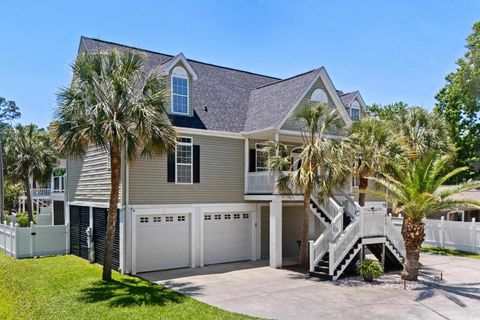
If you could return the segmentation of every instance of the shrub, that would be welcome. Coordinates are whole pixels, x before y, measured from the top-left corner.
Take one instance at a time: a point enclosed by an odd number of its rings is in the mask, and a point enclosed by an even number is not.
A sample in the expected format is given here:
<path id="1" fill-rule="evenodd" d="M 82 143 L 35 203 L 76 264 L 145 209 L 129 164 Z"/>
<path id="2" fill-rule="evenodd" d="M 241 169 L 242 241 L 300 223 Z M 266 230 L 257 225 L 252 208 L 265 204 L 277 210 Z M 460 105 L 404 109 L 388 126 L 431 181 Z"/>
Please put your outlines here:
<path id="1" fill-rule="evenodd" d="M 359 275 L 363 276 L 363 277 L 365 281 L 371 281 L 374 279 L 378 278 L 382 275 L 384 271 L 382 267 L 378 261 L 373 260 L 369 259 L 365 259 L 362 263 L 358 268 Z"/>
<path id="2" fill-rule="evenodd" d="M 8 182 L 5 186 L 4 193 L 4 200 L 5 210 L 8 211 L 15 210 L 17 205 L 18 205 L 18 199 L 22 192 L 23 192 L 23 188 L 19 185 L 13 185 L 9 183 Z"/>
<path id="3" fill-rule="evenodd" d="M 18 223 L 19 227 L 29 227 L 28 214 L 29 213 L 23 212 L 21 213 L 17 213 L 16 218 L 16 223 Z M 34 214 L 33 219 L 35 221 L 36 216 Z"/>

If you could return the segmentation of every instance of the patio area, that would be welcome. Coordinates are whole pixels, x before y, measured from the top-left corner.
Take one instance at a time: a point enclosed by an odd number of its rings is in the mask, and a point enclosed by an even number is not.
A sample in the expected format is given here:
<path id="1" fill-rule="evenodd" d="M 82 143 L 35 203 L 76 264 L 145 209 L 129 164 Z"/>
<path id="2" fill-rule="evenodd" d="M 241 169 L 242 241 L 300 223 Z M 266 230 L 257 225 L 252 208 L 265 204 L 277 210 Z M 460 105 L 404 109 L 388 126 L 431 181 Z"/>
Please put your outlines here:
<path id="1" fill-rule="evenodd" d="M 365 286 L 359 282 L 344 281 L 334 282 L 323 282 L 316 279 L 306 279 L 304 275 L 290 270 L 269 268 L 266 261 L 233 263 L 209 266 L 195 269 L 183 269 L 140 274 L 140 277 L 153 282 L 162 283 L 171 288 L 204 302 L 226 310 L 261 317 L 279 319 L 316 319 L 323 317 L 330 319 L 369 319 L 373 318 L 394 319 L 404 318 L 413 319 L 461 319 L 478 317 L 480 306 L 480 261 L 474 259 L 427 254 L 423 253 L 421 259 L 423 266 L 421 283 L 415 286 L 409 285 L 405 291 L 401 282 L 396 285 L 385 288 L 381 284 Z M 439 280 L 442 272 L 443 280 Z"/>

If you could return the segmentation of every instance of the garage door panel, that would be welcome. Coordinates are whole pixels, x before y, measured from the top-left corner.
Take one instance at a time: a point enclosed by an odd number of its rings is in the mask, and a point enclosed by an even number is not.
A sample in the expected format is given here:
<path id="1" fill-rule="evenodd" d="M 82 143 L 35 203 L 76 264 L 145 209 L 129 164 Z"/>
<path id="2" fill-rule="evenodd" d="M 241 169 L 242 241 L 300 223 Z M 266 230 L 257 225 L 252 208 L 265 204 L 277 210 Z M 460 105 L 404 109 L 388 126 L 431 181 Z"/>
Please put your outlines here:
<path id="1" fill-rule="evenodd" d="M 204 215 L 204 263 L 209 264 L 229 262 L 247 260 L 251 259 L 251 251 L 252 235 L 251 214 L 247 213 L 227 213 L 223 214 L 208 214 Z"/>
<path id="2" fill-rule="evenodd" d="M 142 272 L 177 268 L 190 267 L 190 214 L 158 214 L 160 215 L 137 216 L 136 239 L 136 256 L 137 272 Z"/>

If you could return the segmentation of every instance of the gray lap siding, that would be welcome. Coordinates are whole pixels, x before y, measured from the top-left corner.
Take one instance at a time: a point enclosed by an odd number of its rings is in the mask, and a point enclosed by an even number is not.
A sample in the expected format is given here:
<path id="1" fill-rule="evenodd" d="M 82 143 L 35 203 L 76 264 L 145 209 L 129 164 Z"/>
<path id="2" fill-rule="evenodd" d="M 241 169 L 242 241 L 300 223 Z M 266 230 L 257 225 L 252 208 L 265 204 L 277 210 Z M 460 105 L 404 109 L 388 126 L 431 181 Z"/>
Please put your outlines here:
<path id="1" fill-rule="evenodd" d="M 98 202 L 108 202 L 110 193 L 110 175 L 108 151 L 102 148 L 96 147 L 91 147 L 83 157 L 71 157 L 67 159 L 67 189 L 69 201 Z"/>
<path id="2" fill-rule="evenodd" d="M 177 184 L 167 181 L 167 157 L 154 156 L 148 159 L 139 159 L 129 164 L 129 204 L 134 205 L 179 204 L 212 203 L 237 203 L 244 202 L 244 140 L 228 138 L 198 135 L 180 134 L 178 135 L 192 137 L 194 145 L 200 145 L 200 183 L 186 184 Z"/>

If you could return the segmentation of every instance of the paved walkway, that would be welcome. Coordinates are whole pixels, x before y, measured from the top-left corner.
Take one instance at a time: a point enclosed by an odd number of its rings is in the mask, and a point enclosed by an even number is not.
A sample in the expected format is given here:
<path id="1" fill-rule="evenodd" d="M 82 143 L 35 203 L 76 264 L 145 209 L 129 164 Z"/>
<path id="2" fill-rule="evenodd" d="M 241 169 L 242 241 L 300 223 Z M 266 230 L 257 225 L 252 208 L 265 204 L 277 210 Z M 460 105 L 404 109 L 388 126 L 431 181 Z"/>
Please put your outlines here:
<path id="1" fill-rule="evenodd" d="M 425 272 L 438 277 L 442 271 L 444 282 L 434 287 L 422 287 L 410 290 L 367 287 L 354 287 L 338 286 L 331 282 L 325 282 L 314 279 L 307 279 L 301 274 L 287 270 L 272 269 L 266 266 L 266 262 L 244 262 L 210 266 L 202 268 L 165 271 L 140 274 L 143 278 L 158 283 L 162 283 L 173 289 L 194 297 L 199 300 L 226 310 L 261 317 L 279 319 L 418 319 L 480 319 L 480 260 L 424 254 L 421 259 Z"/>

